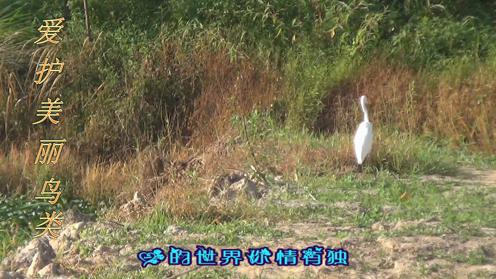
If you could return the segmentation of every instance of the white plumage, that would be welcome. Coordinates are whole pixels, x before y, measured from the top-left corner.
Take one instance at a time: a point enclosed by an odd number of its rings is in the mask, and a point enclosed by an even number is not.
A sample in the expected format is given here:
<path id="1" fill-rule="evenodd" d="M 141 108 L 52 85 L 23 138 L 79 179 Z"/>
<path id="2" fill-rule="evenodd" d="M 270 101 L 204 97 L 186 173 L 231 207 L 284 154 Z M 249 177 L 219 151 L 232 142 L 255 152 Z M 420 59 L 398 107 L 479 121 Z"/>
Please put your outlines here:
<path id="1" fill-rule="evenodd" d="M 372 147 L 373 137 L 373 128 L 372 124 L 369 120 L 368 113 L 366 105 L 367 104 L 367 100 L 366 96 L 361 96 L 360 101 L 361 107 L 364 114 L 364 119 L 359 125 L 354 137 L 354 146 L 357 163 L 361 166 L 366 157 L 370 152 Z"/>

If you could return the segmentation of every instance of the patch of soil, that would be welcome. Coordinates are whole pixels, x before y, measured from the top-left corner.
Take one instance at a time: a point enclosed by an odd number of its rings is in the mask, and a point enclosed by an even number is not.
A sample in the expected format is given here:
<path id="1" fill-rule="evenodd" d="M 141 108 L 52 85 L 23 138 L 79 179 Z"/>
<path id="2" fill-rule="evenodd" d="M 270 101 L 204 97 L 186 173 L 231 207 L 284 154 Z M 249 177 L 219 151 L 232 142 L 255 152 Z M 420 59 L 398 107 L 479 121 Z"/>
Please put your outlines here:
<path id="1" fill-rule="evenodd" d="M 454 176 L 432 175 L 424 176 L 422 178 L 423 181 L 433 181 L 439 183 L 453 183 L 459 186 L 479 186 L 496 187 L 496 170 L 476 170 L 478 169 L 464 167 L 459 169 L 457 174 Z"/>

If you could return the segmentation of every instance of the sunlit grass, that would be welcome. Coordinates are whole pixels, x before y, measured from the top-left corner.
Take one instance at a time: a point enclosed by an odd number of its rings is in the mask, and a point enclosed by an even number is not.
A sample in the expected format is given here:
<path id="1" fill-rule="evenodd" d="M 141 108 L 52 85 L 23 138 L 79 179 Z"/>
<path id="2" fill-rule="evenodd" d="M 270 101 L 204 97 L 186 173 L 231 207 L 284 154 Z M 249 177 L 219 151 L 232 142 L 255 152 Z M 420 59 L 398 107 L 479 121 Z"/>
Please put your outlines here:
<path id="1" fill-rule="evenodd" d="M 496 168 L 496 100 L 494 15 L 487 12 L 495 7 L 482 1 L 467 6 L 431 4 L 428 0 L 386 4 L 382 1 L 254 1 L 119 1 L 119 8 L 111 1 L 90 1 L 94 42 L 87 41 L 81 1 L 71 1 L 72 20 L 65 26 L 62 43 L 57 48 L 37 49 L 31 42 L 41 18 L 62 15 L 62 1 L 47 4 L 0 1 L 0 92 L 0 146 L 0 191 L 9 197 L 0 204 L 0 215 L 9 217 L 0 226 L 0 260 L 29 238 L 34 220 L 31 215 L 45 208 L 29 201 L 45 180 L 55 175 L 64 183 L 64 208 L 75 200 L 86 200 L 94 205 L 111 204 L 115 212 L 138 191 L 149 195 L 152 213 L 137 220 L 126 220 L 123 228 L 109 231 L 87 230 L 84 237 L 99 237 L 102 244 L 123 244 L 134 240 L 128 231 L 138 231 L 139 243 L 175 241 L 179 244 L 241 245 L 247 237 L 280 238 L 285 234 L 272 227 L 278 222 L 325 221 L 337 226 L 350 226 L 363 229 L 368 237 L 380 234 L 367 230 L 375 223 L 435 219 L 440 223 L 434 227 L 418 226 L 400 231 L 379 233 L 387 236 L 454 233 L 466 237 L 479 234 L 481 226 L 495 228 L 493 188 L 452 190 L 464 184 L 424 182 L 422 176 L 431 174 L 456 175 L 459 167 Z M 234 169 L 245 170 L 264 178 L 271 195 L 262 203 L 237 201 L 225 206 L 211 207 L 208 191 L 213 177 Z M 367 95 L 371 101 L 371 117 L 375 133 L 375 143 L 362 175 L 356 174 L 351 136 L 361 118 L 357 102 L 359 95 Z M 33 166 L 35 141 L 48 135 L 64 137 L 69 141 L 61 164 L 49 168 Z M 32 83 L 34 61 L 56 54 L 62 57 L 67 69 L 55 85 L 40 89 Z M 64 100 L 63 126 L 34 127 L 31 123 L 42 97 L 56 95 Z M 168 275 L 166 270 L 148 270 L 129 275 L 103 270 L 102 278 L 143 278 Z M 163 233 L 173 224 L 200 238 L 177 240 Z M 186 276 L 222 278 L 232 275 L 224 270 L 204 270 Z M 475 252 L 462 258 L 476 264 L 485 263 L 480 253 Z M 150 168 L 157 158 L 165 165 L 159 174 Z M 200 157 L 198 166 L 187 166 L 188 159 Z M 90 255 L 91 247 L 81 247 L 82 253 Z M 395 209 L 385 215 L 384 206 Z M 149 182 L 160 175 L 160 182 Z"/>

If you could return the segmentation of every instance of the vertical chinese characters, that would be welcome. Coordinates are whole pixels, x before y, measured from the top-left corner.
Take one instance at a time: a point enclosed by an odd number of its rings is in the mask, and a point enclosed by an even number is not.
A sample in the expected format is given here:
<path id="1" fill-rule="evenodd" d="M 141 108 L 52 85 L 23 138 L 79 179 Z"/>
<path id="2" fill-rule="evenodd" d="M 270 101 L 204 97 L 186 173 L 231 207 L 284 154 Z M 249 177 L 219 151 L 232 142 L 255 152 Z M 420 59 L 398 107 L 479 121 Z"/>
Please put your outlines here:
<path id="1" fill-rule="evenodd" d="M 57 164 L 61 156 L 66 139 L 41 139 L 40 144 L 34 164 L 45 165 L 49 166 Z M 31 124 L 36 125 L 45 124 L 52 125 L 59 125 L 62 111 L 63 101 L 58 97 L 54 99 L 49 97 L 44 101 L 42 101 L 36 115 L 39 118 Z M 62 227 L 63 221 L 63 211 L 52 210 L 52 212 L 46 212 L 40 218 L 40 224 L 37 225 L 36 229 L 39 233 L 34 236 L 39 237 L 47 235 L 51 238 L 57 238 Z M 59 33 L 63 30 L 64 17 L 55 19 L 44 20 L 44 23 L 38 29 L 41 35 L 34 43 L 38 45 L 56 45 L 60 43 Z M 36 65 L 34 84 L 39 85 L 43 85 L 51 80 L 52 76 L 61 74 L 64 68 L 64 63 L 58 58 L 50 58 L 46 57 L 42 62 Z M 49 180 L 45 181 L 42 187 L 41 192 L 35 199 L 45 201 L 52 206 L 56 206 L 62 194 L 61 181 L 53 177 Z"/>

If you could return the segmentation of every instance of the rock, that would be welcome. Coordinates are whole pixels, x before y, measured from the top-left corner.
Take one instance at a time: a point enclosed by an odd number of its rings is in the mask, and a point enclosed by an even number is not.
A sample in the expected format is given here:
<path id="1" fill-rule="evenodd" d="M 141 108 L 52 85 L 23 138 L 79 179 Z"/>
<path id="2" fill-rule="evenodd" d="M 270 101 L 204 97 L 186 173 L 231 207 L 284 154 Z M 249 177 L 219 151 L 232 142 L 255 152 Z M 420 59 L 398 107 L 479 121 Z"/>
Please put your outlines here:
<path id="1" fill-rule="evenodd" d="M 42 278 L 46 278 L 51 277 L 49 278 L 60 275 L 60 267 L 57 265 L 59 264 L 51 263 L 49 264 L 40 270 L 38 271 L 38 275 Z"/>
<path id="2" fill-rule="evenodd" d="M 143 198 L 139 192 L 135 192 L 132 200 L 128 202 L 120 207 L 121 210 L 124 215 L 130 216 L 135 214 L 139 215 L 143 208 L 145 203 Z"/>
<path id="3" fill-rule="evenodd" d="M 84 222 L 89 223 L 87 222 L 92 222 L 94 218 L 89 215 L 84 214 L 78 211 L 78 210 L 69 209 L 64 212 L 64 223 L 67 224 L 71 224 L 75 223 Z"/>
<path id="4" fill-rule="evenodd" d="M 394 262 L 394 266 L 392 271 L 397 277 L 398 278 L 414 278 L 406 275 L 411 275 L 413 270 L 415 270 L 415 263 L 406 259 L 400 259 Z"/>
<path id="5" fill-rule="evenodd" d="M 10 265 L 10 270 L 15 269 L 17 270 L 30 268 L 36 256 L 38 253 L 38 259 L 40 263 L 46 265 L 51 262 L 51 260 L 55 258 L 55 253 L 51 245 L 50 245 L 48 237 L 41 237 L 31 240 L 27 246 L 18 249 L 14 257 L 8 261 Z"/>
<path id="6" fill-rule="evenodd" d="M 219 195 L 223 190 L 227 188 L 232 184 L 239 181 L 244 178 L 245 178 L 245 174 L 241 172 L 237 171 L 235 171 L 228 174 L 222 175 L 220 176 L 215 179 L 212 186 L 209 190 L 209 194 L 211 197 L 215 197 Z"/>
<path id="7" fill-rule="evenodd" d="M 15 272 L 0 271 L 0 279 L 23 279 L 25 278 L 22 274 Z"/>
<path id="8" fill-rule="evenodd" d="M 283 183 L 284 181 L 283 176 L 279 175 L 274 177 L 274 181 L 278 183 Z"/>
<path id="9" fill-rule="evenodd" d="M 375 231 L 381 231 L 385 230 L 385 229 L 384 225 L 380 222 L 376 222 L 378 223 L 374 223 L 371 227 L 372 230 Z"/>
<path id="10" fill-rule="evenodd" d="M 143 202 L 143 198 L 140 193 L 136 191 L 134 194 L 132 202 L 135 204 L 142 204 Z"/>
<path id="11" fill-rule="evenodd" d="M 387 253 L 391 254 L 395 252 L 398 248 L 398 245 L 394 240 L 386 238 L 381 236 L 381 237 L 378 238 L 377 241 Z"/>
<path id="12" fill-rule="evenodd" d="M 129 255 L 133 253 L 133 249 L 131 245 L 128 244 L 123 247 L 123 248 L 119 250 L 119 255 L 124 256 L 125 256 Z"/>
<path id="13" fill-rule="evenodd" d="M 187 230 L 184 229 L 180 227 L 174 225 L 170 225 L 164 232 L 164 233 L 172 235 L 177 235 L 187 233 Z"/>
<path id="14" fill-rule="evenodd" d="M 88 223 L 84 222 L 79 222 L 65 227 L 60 234 L 58 238 L 49 240 L 51 245 L 58 255 L 66 251 L 70 250 L 74 241 L 78 240 L 81 232 L 84 227 L 86 227 Z"/>
<path id="15" fill-rule="evenodd" d="M 261 195 L 258 189 L 258 184 L 246 178 L 243 178 L 243 179 L 231 185 L 231 189 L 235 191 L 239 194 L 244 194 L 253 199 L 256 199 L 261 197 Z"/>
<path id="16" fill-rule="evenodd" d="M 251 199 L 260 199 L 265 192 L 263 188 L 264 185 L 251 180 L 243 174 L 238 172 L 235 172 L 228 175 L 221 176 L 215 180 L 213 185 L 210 189 L 209 194 L 213 201 L 225 201 L 230 202 L 235 200 L 241 197 L 245 197 Z"/>
<path id="17" fill-rule="evenodd" d="M 28 269 L 26 275 L 29 277 L 34 277 L 38 272 L 39 271 L 50 263 L 51 259 L 44 258 L 42 257 L 40 252 L 36 252 L 31 264 Z"/>

